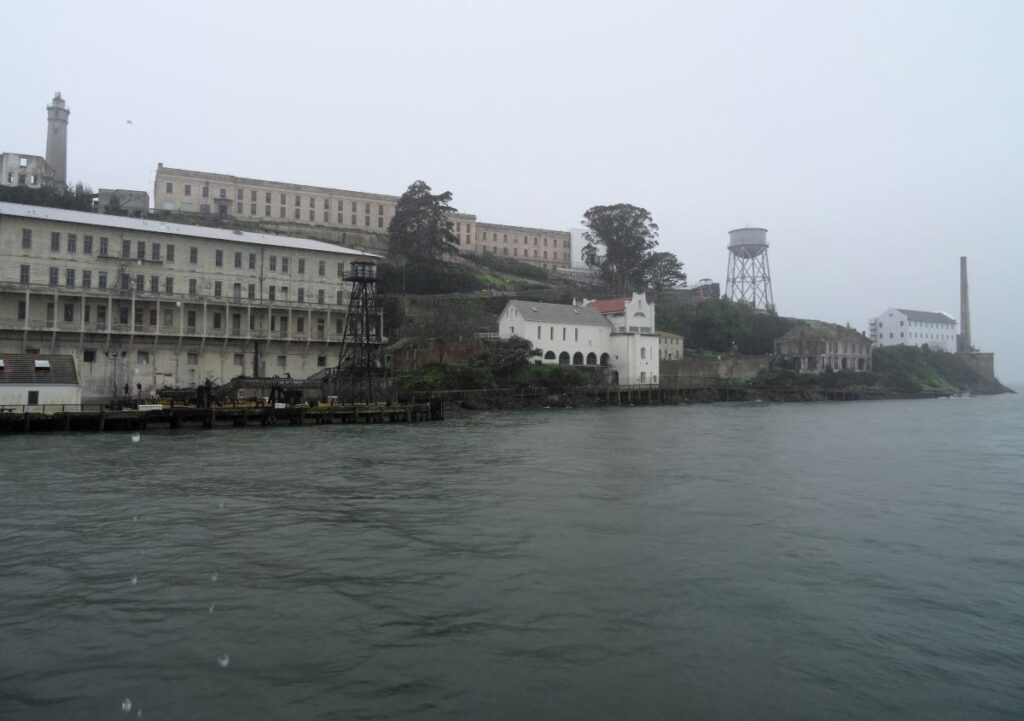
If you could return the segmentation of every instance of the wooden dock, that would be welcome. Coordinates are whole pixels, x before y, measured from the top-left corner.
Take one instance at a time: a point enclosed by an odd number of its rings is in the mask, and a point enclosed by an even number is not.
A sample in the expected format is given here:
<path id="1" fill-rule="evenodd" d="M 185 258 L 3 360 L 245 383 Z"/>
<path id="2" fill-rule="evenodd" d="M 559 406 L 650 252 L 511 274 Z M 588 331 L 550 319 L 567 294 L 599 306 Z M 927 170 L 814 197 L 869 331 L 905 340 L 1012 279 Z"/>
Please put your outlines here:
<path id="1" fill-rule="evenodd" d="M 230 406 L 205 408 L 187 407 L 164 408 L 159 410 L 111 409 L 96 405 L 49 407 L 43 411 L 9 407 L 0 411 L 0 434 L 51 431 L 130 431 L 157 428 L 212 428 L 258 426 L 286 426 L 352 424 L 409 423 L 444 419 L 444 404 L 435 401 L 426 403 L 384 404 L 322 405 L 314 407 L 291 406 L 283 408 Z"/>

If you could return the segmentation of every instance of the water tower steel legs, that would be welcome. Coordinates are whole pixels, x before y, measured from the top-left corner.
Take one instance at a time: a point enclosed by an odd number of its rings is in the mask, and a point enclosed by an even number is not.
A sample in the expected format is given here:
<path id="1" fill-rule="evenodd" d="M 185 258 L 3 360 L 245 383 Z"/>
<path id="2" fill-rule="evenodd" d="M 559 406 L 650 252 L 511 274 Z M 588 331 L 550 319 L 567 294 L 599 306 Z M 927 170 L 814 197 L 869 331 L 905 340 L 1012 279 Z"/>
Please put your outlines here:
<path id="1" fill-rule="evenodd" d="M 744 303 L 756 308 L 767 310 L 774 308 L 774 303 L 771 283 L 770 270 L 767 251 L 751 257 L 746 257 L 733 253 L 729 254 L 725 295 L 734 301 Z"/>

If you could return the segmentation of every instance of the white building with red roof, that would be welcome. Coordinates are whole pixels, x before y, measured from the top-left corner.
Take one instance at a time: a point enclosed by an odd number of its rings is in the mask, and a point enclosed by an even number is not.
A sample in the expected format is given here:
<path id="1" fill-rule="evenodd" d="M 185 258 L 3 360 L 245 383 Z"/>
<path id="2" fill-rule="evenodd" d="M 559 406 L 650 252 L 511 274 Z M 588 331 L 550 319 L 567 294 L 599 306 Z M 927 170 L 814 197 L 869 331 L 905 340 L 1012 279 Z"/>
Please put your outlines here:
<path id="1" fill-rule="evenodd" d="M 499 318 L 498 336 L 505 339 L 517 336 L 529 340 L 542 352 L 541 363 L 572 365 L 584 368 L 611 368 L 613 380 L 623 385 L 657 384 L 659 373 L 659 341 L 654 329 L 656 308 L 647 302 L 644 294 L 636 293 L 631 297 L 605 300 L 587 300 L 569 305 L 513 300 L 508 303 Z"/>

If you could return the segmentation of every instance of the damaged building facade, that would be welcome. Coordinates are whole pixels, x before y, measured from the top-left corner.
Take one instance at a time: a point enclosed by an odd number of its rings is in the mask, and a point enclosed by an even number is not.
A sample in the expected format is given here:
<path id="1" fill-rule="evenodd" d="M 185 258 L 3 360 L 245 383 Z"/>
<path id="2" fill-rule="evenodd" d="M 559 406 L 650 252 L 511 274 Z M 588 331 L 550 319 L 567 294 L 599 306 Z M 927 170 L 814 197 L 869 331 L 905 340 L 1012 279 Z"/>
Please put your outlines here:
<path id="1" fill-rule="evenodd" d="M 836 370 L 871 371 L 871 340 L 853 328 L 817 321 L 804 321 L 774 341 L 774 350 L 778 360 L 785 366 L 807 373 L 822 373 L 829 369 Z"/>

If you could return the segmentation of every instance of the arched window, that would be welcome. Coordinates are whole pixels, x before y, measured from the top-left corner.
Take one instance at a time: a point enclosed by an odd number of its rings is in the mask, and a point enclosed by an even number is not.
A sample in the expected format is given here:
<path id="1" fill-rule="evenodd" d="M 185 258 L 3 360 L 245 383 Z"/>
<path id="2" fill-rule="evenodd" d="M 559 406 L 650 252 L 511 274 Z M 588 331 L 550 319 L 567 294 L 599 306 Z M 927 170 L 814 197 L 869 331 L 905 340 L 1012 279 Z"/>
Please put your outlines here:
<path id="1" fill-rule="evenodd" d="M 584 358 L 582 352 L 577 352 L 573 355 L 572 362 L 573 365 L 583 365 Z"/>
<path id="2" fill-rule="evenodd" d="M 586 366 L 593 366 L 597 365 L 597 357 L 595 353 L 589 352 L 586 358 Z"/>
<path id="3" fill-rule="evenodd" d="M 568 365 L 570 362 L 570 355 L 564 351 L 559 354 L 558 360 L 559 364 L 563 364 Z"/>
<path id="4" fill-rule="evenodd" d="M 553 361 L 556 360 L 556 356 L 554 352 L 552 351 L 547 351 L 544 356 L 544 360 L 549 360 Z"/>
<path id="5" fill-rule="evenodd" d="M 610 361 L 610 357 L 608 353 L 602 353 L 600 357 L 600 365 L 604 367 L 608 366 Z"/>

